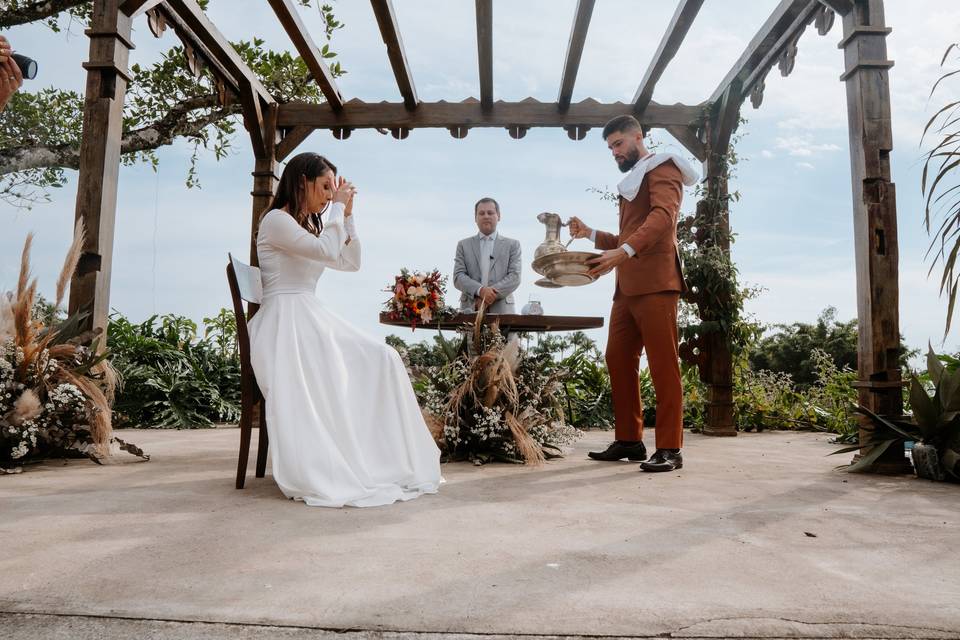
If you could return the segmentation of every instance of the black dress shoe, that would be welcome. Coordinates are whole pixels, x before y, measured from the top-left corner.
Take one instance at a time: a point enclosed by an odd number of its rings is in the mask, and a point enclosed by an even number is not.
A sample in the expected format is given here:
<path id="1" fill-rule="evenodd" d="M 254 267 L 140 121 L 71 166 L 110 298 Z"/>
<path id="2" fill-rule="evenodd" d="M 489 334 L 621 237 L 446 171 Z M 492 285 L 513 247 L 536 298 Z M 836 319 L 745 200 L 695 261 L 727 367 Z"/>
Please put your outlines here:
<path id="1" fill-rule="evenodd" d="M 625 441 L 613 441 L 604 452 L 589 452 L 588 455 L 591 459 L 603 461 L 618 461 L 626 458 L 632 461 L 642 461 L 646 459 L 646 448 L 642 441 L 631 442 Z"/>
<path id="2" fill-rule="evenodd" d="M 667 472 L 682 468 L 683 465 L 682 456 L 679 449 L 657 449 L 648 461 L 641 462 L 640 467 L 642 471 L 649 472 Z"/>

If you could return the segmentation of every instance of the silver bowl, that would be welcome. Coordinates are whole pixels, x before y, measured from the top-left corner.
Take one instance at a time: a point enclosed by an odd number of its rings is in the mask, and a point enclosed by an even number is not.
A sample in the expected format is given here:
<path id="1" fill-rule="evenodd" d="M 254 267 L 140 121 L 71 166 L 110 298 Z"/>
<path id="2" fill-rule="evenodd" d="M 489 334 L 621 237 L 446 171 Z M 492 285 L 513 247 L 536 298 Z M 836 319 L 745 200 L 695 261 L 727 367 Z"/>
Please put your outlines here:
<path id="1" fill-rule="evenodd" d="M 535 272 L 543 276 L 555 285 L 564 286 L 580 286 L 589 284 L 597 278 L 589 273 L 591 266 L 587 264 L 588 260 L 599 257 L 598 253 L 579 251 L 566 251 L 540 257 L 533 261 L 532 267 Z"/>

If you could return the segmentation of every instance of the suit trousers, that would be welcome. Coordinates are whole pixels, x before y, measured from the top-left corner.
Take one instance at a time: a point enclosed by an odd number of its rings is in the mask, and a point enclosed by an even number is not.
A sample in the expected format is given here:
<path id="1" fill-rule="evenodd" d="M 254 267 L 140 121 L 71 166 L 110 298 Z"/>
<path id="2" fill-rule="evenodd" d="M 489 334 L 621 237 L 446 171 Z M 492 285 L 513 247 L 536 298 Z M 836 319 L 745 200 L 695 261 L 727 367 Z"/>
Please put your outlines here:
<path id="1" fill-rule="evenodd" d="M 645 349 L 656 396 L 656 448 L 677 449 L 682 448 L 683 432 L 683 394 L 679 359 L 677 318 L 679 293 L 671 291 L 634 296 L 626 296 L 617 291 L 611 312 L 606 357 L 611 382 L 617 440 L 636 441 L 643 439 L 643 408 L 640 389 L 639 366 L 641 353 Z"/>

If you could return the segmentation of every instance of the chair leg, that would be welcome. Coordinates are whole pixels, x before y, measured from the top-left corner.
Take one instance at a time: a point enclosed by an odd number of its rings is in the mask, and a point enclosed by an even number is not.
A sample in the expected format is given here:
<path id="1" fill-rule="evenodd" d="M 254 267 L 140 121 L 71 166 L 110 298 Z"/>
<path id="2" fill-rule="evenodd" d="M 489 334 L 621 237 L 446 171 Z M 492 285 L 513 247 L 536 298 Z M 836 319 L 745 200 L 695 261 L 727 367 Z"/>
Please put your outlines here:
<path id="1" fill-rule="evenodd" d="M 241 411 L 240 426 L 240 443 L 238 464 L 236 482 L 236 489 L 244 489 L 245 477 L 249 454 L 252 416 L 251 407 L 244 406 Z"/>
<path id="2" fill-rule="evenodd" d="M 256 477 L 260 478 L 264 478 L 267 459 L 268 443 L 268 436 L 265 412 L 265 404 L 262 399 L 259 404 L 259 411 L 260 423 L 258 439 L 258 451 L 256 469 Z"/>

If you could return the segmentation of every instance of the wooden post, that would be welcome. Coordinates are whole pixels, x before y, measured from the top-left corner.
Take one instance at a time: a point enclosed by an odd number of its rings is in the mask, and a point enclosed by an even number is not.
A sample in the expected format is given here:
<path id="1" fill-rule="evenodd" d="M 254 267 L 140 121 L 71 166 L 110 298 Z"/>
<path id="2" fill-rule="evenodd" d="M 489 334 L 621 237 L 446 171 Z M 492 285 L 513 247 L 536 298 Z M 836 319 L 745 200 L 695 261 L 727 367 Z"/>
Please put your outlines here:
<path id="1" fill-rule="evenodd" d="M 845 70 L 841 78 L 846 84 L 851 165 L 859 335 L 858 350 L 858 379 L 859 402 L 879 415 L 899 417 L 903 410 L 901 391 L 898 270 L 898 246 L 895 189 L 891 181 L 890 160 L 892 141 L 888 71 L 894 64 L 887 59 L 886 37 L 890 30 L 885 25 L 883 0 L 856 0 L 852 10 L 843 17 L 844 35 L 839 47 L 844 50 Z M 909 468 L 902 446 L 890 448 L 874 467 L 877 472 L 907 472 Z M 863 444 L 870 435 L 861 428 L 860 439 Z"/>
<path id="2" fill-rule="evenodd" d="M 248 118 L 249 126 L 262 126 L 262 132 L 261 136 L 265 143 L 262 153 L 258 154 L 254 144 L 255 160 L 253 188 L 251 193 L 252 199 L 252 216 L 250 244 L 250 265 L 259 266 L 256 248 L 256 236 L 261 215 L 266 211 L 274 195 L 279 178 L 279 164 L 276 150 L 279 139 L 279 132 L 276 126 L 277 118 L 277 107 L 275 103 L 268 106 L 264 113 L 263 122 L 255 122 Z"/>
<path id="3" fill-rule="evenodd" d="M 83 64 L 87 74 L 75 219 L 84 221 L 87 233 L 78 267 L 71 281 L 69 307 L 71 313 L 82 310 L 91 313 L 84 321 L 84 328 L 107 330 L 113 241 L 115 223 L 124 98 L 129 78 L 127 67 L 129 52 L 134 46 L 131 41 L 131 18 L 119 11 L 119 0 L 95 0 L 89 29 L 85 33 L 90 38 L 89 61 Z"/>
<path id="4" fill-rule="evenodd" d="M 727 156 L 731 138 L 739 123 L 740 107 L 744 99 L 740 89 L 740 80 L 734 80 L 727 88 L 716 106 L 708 125 L 708 138 L 709 142 L 706 181 L 707 193 L 705 199 L 698 204 L 698 212 L 708 219 L 715 230 L 704 238 L 704 243 L 720 249 L 728 257 L 730 252 L 729 223 L 728 173 Z M 705 351 L 700 377 L 708 384 L 707 414 L 703 434 L 714 436 L 737 436 L 733 413 L 733 367 L 728 335 L 719 329 L 703 336 Z M 701 308 L 701 318 L 708 321 L 715 320 L 708 309 Z M 720 294 L 728 297 L 730 292 Z M 721 300 L 722 305 L 730 300 Z"/>

